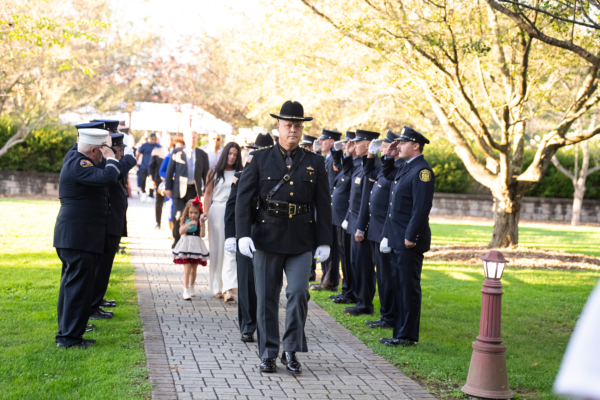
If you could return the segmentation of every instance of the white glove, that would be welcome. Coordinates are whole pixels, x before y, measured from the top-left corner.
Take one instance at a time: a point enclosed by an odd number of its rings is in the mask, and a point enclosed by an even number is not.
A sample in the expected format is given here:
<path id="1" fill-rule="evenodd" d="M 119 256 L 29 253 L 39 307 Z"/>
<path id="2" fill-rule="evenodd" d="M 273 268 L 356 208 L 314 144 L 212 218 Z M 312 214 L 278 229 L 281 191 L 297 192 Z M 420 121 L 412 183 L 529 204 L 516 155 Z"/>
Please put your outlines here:
<path id="1" fill-rule="evenodd" d="M 313 144 L 313 151 L 316 152 L 320 152 L 322 149 L 322 147 L 319 140 L 315 140 L 315 142 Z"/>
<path id="2" fill-rule="evenodd" d="M 346 220 L 345 219 L 342 223 L 341 228 L 342 226 L 342 229 L 346 230 L 348 227 L 348 221 Z"/>
<path id="3" fill-rule="evenodd" d="M 229 237 L 231 238 L 227 238 L 225 241 L 224 247 L 227 252 L 234 253 L 236 252 L 236 241 L 235 237 Z"/>
<path id="4" fill-rule="evenodd" d="M 374 139 L 376 140 L 372 140 L 370 144 L 368 149 L 368 153 L 373 154 L 377 154 L 382 146 L 383 140 L 384 139 Z"/>
<path id="5" fill-rule="evenodd" d="M 124 148 L 124 155 L 129 155 L 134 156 L 134 152 L 132 148 L 132 147 L 127 146 L 125 147 Z"/>
<path id="6" fill-rule="evenodd" d="M 330 246 L 326 245 L 321 245 L 317 247 L 314 258 L 318 261 L 316 262 L 322 263 L 326 261 L 329 258 L 330 254 Z"/>
<path id="7" fill-rule="evenodd" d="M 334 142 L 334 149 L 338 151 L 343 149 L 344 147 L 344 143 L 341 141 L 338 141 Z"/>
<path id="8" fill-rule="evenodd" d="M 250 258 L 253 258 L 253 252 L 256 251 L 254 244 L 251 238 L 249 237 L 245 237 L 240 239 L 239 240 L 239 250 L 241 254 Z"/>
<path id="9" fill-rule="evenodd" d="M 387 238 L 383 238 L 380 244 L 380 251 L 383 253 L 390 253 L 392 248 L 388 247 L 388 240 Z"/>

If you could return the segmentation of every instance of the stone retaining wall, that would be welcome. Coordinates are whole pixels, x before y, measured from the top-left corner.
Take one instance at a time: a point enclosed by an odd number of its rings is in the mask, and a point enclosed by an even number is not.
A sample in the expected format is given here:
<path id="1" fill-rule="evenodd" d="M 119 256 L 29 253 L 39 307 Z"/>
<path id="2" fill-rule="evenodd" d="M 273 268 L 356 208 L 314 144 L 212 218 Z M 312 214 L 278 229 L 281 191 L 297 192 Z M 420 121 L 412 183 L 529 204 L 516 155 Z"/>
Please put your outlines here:
<path id="1" fill-rule="evenodd" d="M 21 196 L 25 197 L 29 195 L 50 197 L 54 198 L 58 198 L 59 173 L 43 173 L 31 171 L 0 171 L 0 195 L 5 196 Z"/>

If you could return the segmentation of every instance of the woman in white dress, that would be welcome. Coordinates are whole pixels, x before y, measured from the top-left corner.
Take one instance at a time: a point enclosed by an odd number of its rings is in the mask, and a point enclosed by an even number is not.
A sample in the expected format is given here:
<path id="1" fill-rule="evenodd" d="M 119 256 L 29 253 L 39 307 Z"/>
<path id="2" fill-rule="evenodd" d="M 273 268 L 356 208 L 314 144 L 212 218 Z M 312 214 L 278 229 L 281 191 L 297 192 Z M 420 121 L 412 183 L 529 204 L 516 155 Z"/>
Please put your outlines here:
<path id="1" fill-rule="evenodd" d="M 235 172 L 242 170 L 241 149 L 237 143 L 231 142 L 226 145 L 215 167 L 210 170 L 207 177 L 206 191 L 204 197 L 205 213 L 200 217 L 208 221 L 208 232 L 210 259 L 209 266 L 209 288 L 217 298 L 223 298 L 223 292 L 226 301 L 233 301 L 237 290 L 237 273 L 236 254 L 224 251 L 225 234 L 224 229 L 224 218 L 225 210 Z"/>

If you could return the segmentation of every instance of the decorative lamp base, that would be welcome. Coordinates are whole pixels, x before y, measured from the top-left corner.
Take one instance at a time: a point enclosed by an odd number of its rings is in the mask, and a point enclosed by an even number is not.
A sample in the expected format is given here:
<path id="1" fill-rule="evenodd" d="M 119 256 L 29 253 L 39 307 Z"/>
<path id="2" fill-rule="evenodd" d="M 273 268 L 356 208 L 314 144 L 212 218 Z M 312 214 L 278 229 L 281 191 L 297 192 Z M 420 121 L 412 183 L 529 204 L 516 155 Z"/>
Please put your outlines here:
<path id="1" fill-rule="evenodd" d="M 499 344 L 489 344 L 476 341 L 472 343 L 473 351 L 466 383 L 461 389 L 462 392 L 472 396 L 491 399 L 509 399 L 514 396 L 509 387 L 506 359 L 506 346 Z"/>

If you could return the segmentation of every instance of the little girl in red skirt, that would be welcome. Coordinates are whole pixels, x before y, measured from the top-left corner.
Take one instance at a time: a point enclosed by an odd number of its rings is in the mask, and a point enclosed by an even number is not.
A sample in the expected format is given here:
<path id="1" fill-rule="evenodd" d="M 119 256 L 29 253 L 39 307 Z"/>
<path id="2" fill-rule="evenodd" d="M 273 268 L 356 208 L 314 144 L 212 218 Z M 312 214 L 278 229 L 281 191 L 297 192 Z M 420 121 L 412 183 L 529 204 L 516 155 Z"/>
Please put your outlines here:
<path id="1" fill-rule="evenodd" d="M 180 221 L 180 231 L 181 237 L 173 251 L 174 259 L 174 263 L 184 265 L 183 290 L 183 300 L 189 300 L 195 296 L 195 291 L 194 286 L 196 278 L 198 264 L 206 266 L 209 259 L 209 252 L 206 245 L 202 239 L 205 235 L 205 223 L 200 221 L 200 216 L 203 212 L 202 204 L 197 196 L 196 198 L 187 202 Z"/>

